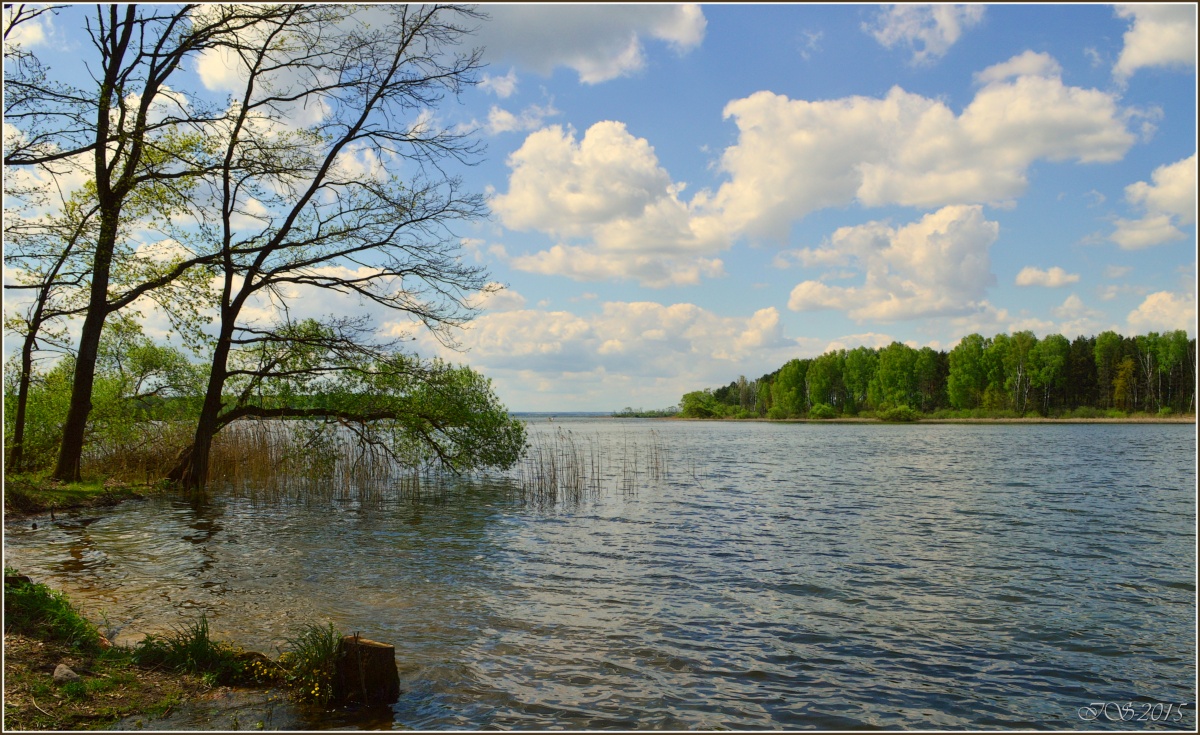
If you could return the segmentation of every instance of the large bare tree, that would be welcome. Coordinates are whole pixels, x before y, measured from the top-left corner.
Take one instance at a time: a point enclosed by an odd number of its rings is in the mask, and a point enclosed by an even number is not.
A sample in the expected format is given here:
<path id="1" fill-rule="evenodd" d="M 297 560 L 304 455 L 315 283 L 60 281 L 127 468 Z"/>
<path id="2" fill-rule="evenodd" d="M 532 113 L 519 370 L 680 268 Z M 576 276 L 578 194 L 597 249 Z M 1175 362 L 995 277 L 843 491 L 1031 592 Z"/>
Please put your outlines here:
<path id="1" fill-rule="evenodd" d="M 88 291 L 77 350 L 71 400 L 54 476 L 65 481 L 78 479 L 101 333 L 106 317 L 208 260 L 209 253 L 178 259 L 139 284 L 112 295 L 110 287 L 126 206 L 138 190 L 151 184 L 166 189 L 213 170 L 215 163 L 202 144 L 211 125 L 224 116 L 223 110 L 195 103 L 170 85 L 188 58 L 238 42 L 240 35 L 257 24 L 295 11 L 287 6 L 169 6 L 99 5 L 86 27 L 97 53 L 93 88 L 80 89 L 49 78 L 46 67 L 28 50 L 9 62 L 8 35 L 37 16 L 23 6 L 7 6 L 5 85 L 5 121 L 16 133 L 5 135 L 4 166 L 37 168 L 53 179 L 85 170 L 94 186 L 96 232 L 88 247 Z"/>
<path id="2" fill-rule="evenodd" d="M 237 50 L 241 88 L 232 105 L 218 172 L 213 178 L 214 222 L 194 236 L 217 243 L 220 298 L 209 381 L 193 443 L 172 475 L 186 487 L 205 486 L 213 437 L 223 427 L 240 416 L 320 418 L 341 422 L 368 438 L 370 424 L 383 421 L 397 446 L 419 447 L 453 470 L 481 463 L 512 464 L 523 446 L 523 435 L 491 395 L 489 385 L 470 372 L 420 360 L 374 341 L 373 327 L 340 316 L 298 321 L 291 316 L 298 294 L 341 294 L 348 305 L 357 301 L 403 317 L 452 344 L 454 330 L 473 315 L 469 297 L 489 288 L 484 271 L 463 262 L 460 242 L 449 227 L 486 214 L 482 197 L 465 191 L 449 166 L 471 163 L 480 151 L 471 136 L 437 124 L 434 112 L 440 100 L 475 82 L 481 53 L 461 46 L 478 14 L 458 5 L 391 6 L 329 8 L 315 24 L 286 17 L 258 24 Z M 291 380 L 342 397 L 339 402 L 301 405 L 250 397 Z M 263 305 L 275 307 L 273 318 L 261 319 Z"/>

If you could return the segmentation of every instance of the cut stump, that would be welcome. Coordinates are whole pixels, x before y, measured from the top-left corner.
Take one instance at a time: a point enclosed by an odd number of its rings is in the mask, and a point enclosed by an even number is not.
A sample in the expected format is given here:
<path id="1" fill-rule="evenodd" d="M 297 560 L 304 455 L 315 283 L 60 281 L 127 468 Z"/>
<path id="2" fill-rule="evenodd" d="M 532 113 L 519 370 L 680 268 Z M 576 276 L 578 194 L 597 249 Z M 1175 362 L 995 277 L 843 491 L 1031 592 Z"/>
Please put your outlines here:
<path id="1" fill-rule="evenodd" d="M 400 693 L 398 671 L 396 664 L 394 646 L 362 638 L 356 635 L 342 637 L 335 673 L 335 699 L 344 703 L 354 702 L 366 705 L 388 705 L 398 701 Z"/>

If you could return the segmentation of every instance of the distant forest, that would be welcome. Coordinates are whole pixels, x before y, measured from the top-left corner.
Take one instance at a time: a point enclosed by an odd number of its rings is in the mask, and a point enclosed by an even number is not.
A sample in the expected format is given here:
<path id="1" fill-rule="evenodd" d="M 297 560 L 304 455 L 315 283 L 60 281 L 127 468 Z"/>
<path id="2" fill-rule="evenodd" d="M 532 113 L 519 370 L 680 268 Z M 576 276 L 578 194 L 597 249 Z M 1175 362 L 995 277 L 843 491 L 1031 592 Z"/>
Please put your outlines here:
<path id="1" fill-rule="evenodd" d="M 1031 416 L 1087 418 L 1145 413 L 1163 416 L 1195 412 L 1196 340 L 1181 330 L 1128 337 L 1109 331 L 1071 341 L 1057 333 L 1040 340 L 1029 330 L 987 338 L 973 333 L 948 352 L 925 347 L 918 350 L 896 341 L 884 348 L 838 349 L 810 359 L 792 359 L 775 371 L 752 381 L 743 376 L 726 386 L 687 393 L 682 397 L 678 415 L 695 418 L 818 418 L 905 413 L 941 417 L 1014 417 Z"/>

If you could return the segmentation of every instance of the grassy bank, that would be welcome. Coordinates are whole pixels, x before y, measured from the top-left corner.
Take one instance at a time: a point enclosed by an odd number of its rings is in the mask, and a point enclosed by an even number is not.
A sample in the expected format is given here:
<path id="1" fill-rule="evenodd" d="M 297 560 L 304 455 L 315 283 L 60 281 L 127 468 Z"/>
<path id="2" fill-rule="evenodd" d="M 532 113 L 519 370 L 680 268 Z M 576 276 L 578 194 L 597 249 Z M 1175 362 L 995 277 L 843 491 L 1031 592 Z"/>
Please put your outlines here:
<path id="1" fill-rule="evenodd" d="M 206 618 L 162 636 L 150 635 L 133 647 L 113 646 L 62 594 L 6 568 L 4 610 L 4 730 L 48 730 L 107 729 L 123 718 L 139 715 L 149 723 L 183 704 L 222 686 L 287 688 L 297 700 L 327 704 L 332 686 L 332 660 L 340 635 L 331 627 L 310 626 L 291 642 L 292 649 L 273 662 L 267 656 L 211 639 Z M 54 671 L 63 663 L 80 677 L 74 681 L 54 682 Z"/>
<path id="2" fill-rule="evenodd" d="M 160 491 L 161 487 L 124 483 L 111 480 L 95 479 L 67 484 L 50 478 L 43 474 L 18 474 L 6 476 L 4 480 L 4 509 L 7 516 L 15 516 L 37 514 L 74 508 L 112 506 L 129 499 L 139 499 Z"/>

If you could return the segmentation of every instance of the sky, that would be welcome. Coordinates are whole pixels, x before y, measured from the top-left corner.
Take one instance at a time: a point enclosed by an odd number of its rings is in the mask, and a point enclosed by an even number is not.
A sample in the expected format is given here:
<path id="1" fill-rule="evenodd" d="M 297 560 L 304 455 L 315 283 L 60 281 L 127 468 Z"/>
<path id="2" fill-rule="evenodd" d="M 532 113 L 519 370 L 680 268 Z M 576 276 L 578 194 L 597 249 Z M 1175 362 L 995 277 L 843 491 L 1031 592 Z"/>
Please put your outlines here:
<path id="1" fill-rule="evenodd" d="M 488 64 L 477 85 L 429 113 L 445 127 L 476 130 L 487 151 L 478 165 L 459 171 L 468 187 L 487 196 L 491 217 L 458 227 L 467 261 L 485 267 L 503 290 L 477 300 L 481 310 L 452 351 L 425 335 L 413 343 L 420 353 L 466 364 L 491 378 L 499 398 L 513 411 L 597 411 L 674 406 L 683 393 L 770 373 L 791 358 L 813 357 L 832 349 L 900 343 L 949 350 L 962 336 L 1029 330 L 1072 338 L 1111 329 L 1126 334 L 1182 329 L 1196 336 L 1196 5 L 738 5 L 482 5 L 487 15 L 472 38 Z M 88 54 L 80 5 L 23 31 L 22 41 L 60 67 Z M 368 309 L 321 294 L 304 297 L 302 309 L 316 314 Z M 209 57 L 188 70 L 203 88 L 219 91 L 220 64 Z M 392 314 L 372 312 L 382 333 L 394 327 Z M 148 331 L 166 329 L 148 314 Z"/>

